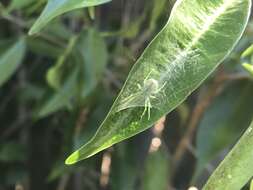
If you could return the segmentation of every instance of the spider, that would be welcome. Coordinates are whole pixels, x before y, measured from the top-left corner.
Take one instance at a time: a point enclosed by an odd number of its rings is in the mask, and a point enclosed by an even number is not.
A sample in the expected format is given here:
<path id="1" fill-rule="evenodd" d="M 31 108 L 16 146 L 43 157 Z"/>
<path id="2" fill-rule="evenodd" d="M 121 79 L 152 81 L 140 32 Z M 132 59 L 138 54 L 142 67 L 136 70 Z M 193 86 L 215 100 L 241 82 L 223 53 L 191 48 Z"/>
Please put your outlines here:
<path id="1" fill-rule="evenodd" d="M 135 107 L 138 105 L 143 105 L 143 101 L 144 103 L 144 110 L 141 116 L 141 120 L 145 115 L 147 111 L 148 115 L 148 121 L 150 118 L 152 105 L 151 103 L 151 99 L 157 99 L 157 97 L 156 95 L 164 88 L 167 83 L 166 81 L 160 88 L 159 85 L 159 81 L 153 78 L 149 78 L 152 72 L 152 70 L 146 77 L 144 80 L 142 85 L 138 83 L 137 85 L 138 89 L 138 92 L 134 93 L 133 93 L 129 96 L 121 101 L 120 100 L 121 103 L 119 105 L 117 110 L 119 111 L 129 107 Z"/>
<path id="2" fill-rule="evenodd" d="M 151 110 L 152 106 L 151 103 L 151 99 L 155 99 L 158 97 L 154 96 L 159 93 L 165 86 L 167 83 L 166 81 L 160 88 L 158 81 L 152 78 L 149 78 L 151 71 L 146 78 L 145 78 L 143 82 L 143 86 L 142 86 L 139 84 L 137 84 L 137 85 L 140 91 L 141 89 L 142 95 L 143 95 L 145 100 L 144 105 L 144 110 L 141 116 L 141 120 L 143 118 L 146 113 L 147 111 L 148 113 L 148 121 L 150 118 Z"/>

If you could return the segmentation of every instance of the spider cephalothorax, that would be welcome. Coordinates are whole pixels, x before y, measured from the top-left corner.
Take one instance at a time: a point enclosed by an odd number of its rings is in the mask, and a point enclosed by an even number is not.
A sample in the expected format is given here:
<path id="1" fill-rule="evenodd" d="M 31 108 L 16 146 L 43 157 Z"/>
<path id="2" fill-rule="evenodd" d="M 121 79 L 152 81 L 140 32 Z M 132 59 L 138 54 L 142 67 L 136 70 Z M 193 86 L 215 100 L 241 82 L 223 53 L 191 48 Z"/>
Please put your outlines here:
<path id="1" fill-rule="evenodd" d="M 156 80 L 152 78 L 147 78 L 150 76 L 148 75 L 146 79 L 144 81 L 142 87 L 139 83 L 138 86 L 139 90 L 141 90 L 144 98 L 144 110 L 141 116 L 141 118 L 146 114 L 144 113 L 148 112 L 148 121 L 150 118 L 150 112 L 152 107 L 151 100 L 152 99 L 156 99 L 157 97 L 156 95 L 165 87 L 166 83 L 166 82 L 161 86 L 159 86 L 159 82 Z"/>

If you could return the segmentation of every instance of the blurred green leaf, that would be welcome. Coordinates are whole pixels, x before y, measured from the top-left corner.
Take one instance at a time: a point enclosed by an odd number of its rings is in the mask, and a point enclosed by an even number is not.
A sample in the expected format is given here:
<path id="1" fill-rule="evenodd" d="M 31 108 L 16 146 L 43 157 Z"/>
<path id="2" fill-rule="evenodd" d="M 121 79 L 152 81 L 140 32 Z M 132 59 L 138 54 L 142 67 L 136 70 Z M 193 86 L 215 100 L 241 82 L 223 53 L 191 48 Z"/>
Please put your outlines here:
<path id="1" fill-rule="evenodd" d="M 169 1 L 166 0 L 153 0 L 153 6 L 151 16 L 150 22 L 150 26 L 149 26 L 151 30 L 154 30 L 156 26 L 157 22 L 157 21 L 161 15 L 164 10 L 165 10 L 167 2 Z"/>
<path id="2" fill-rule="evenodd" d="M 27 41 L 27 45 L 30 51 L 35 54 L 37 55 L 41 55 L 46 56 L 50 58 L 56 58 L 60 56 L 63 52 L 63 51 L 62 47 L 60 47 L 54 44 L 50 43 L 47 41 L 43 39 L 38 38 L 34 39 L 28 38 Z"/>
<path id="3" fill-rule="evenodd" d="M 48 181 L 52 181 L 55 180 L 61 176 L 65 174 L 73 172 L 73 168 L 65 167 L 67 166 L 61 163 L 63 162 L 59 162 L 57 163 L 56 164 L 56 165 L 52 167 L 52 169 L 48 177 Z"/>
<path id="4" fill-rule="evenodd" d="M 77 38 L 78 40 L 77 36 L 72 36 L 74 37 L 71 37 L 67 46 L 63 53 L 58 59 L 56 64 L 49 69 L 46 76 L 48 84 L 53 88 L 57 90 L 58 89 L 61 87 L 62 83 L 63 76 L 62 75 L 64 74 L 63 70 L 64 64 L 67 60 L 68 56 L 72 53 L 73 49 L 76 44 Z"/>
<path id="5" fill-rule="evenodd" d="M 137 184 L 140 179 L 145 163 L 144 161 L 148 153 L 149 148 L 152 136 L 149 130 L 143 133 L 136 136 L 130 140 L 119 144 L 115 146 L 115 150 L 112 155 L 112 162 L 111 177 L 110 182 L 112 190 L 119 190 L 117 189 L 126 190 L 133 190 L 137 189 L 138 184 Z"/>
<path id="6" fill-rule="evenodd" d="M 105 44 L 104 39 L 100 37 L 100 34 L 94 29 L 89 29 L 81 32 L 79 36 L 74 36 L 70 39 L 67 47 L 63 53 L 58 59 L 57 63 L 47 71 L 47 80 L 49 84 L 55 91 L 54 95 L 50 97 L 42 107 L 39 112 L 39 117 L 43 117 L 61 109 L 66 107 L 71 108 L 75 105 L 80 104 L 76 107 L 80 106 L 93 91 L 96 87 L 101 78 L 106 66 L 108 56 L 107 52 L 107 48 Z"/>
<path id="7" fill-rule="evenodd" d="M 252 178 L 250 186 L 250 190 L 253 190 L 253 180 Z"/>
<path id="8" fill-rule="evenodd" d="M 242 58 L 244 58 L 249 56 L 253 54 L 253 45 L 252 45 L 244 51 L 242 55 Z"/>
<path id="9" fill-rule="evenodd" d="M 137 134 L 152 126 L 161 117 L 174 109 L 188 97 L 208 76 L 231 51 L 240 38 L 245 28 L 249 17 L 251 0 L 235 0 L 225 1 L 221 0 L 213 1 L 190 1 L 184 0 L 177 2 L 172 11 L 171 16 L 167 24 L 146 49 L 132 69 L 124 86 L 106 118 L 93 138 L 85 145 L 75 152 L 66 160 L 66 164 L 72 164 L 76 162 L 89 157 L 121 141 Z"/>
<path id="10" fill-rule="evenodd" d="M 142 185 L 142 190 L 155 190 L 153 189 L 166 190 L 168 187 L 168 183 L 170 175 L 170 160 L 167 152 L 163 149 L 159 149 L 158 151 L 149 154 L 145 163 L 145 166 Z"/>
<path id="11" fill-rule="evenodd" d="M 141 169 L 137 158 L 137 154 L 136 150 L 138 146 L 133 147 L 133 144 L 130 142 L 125 142 L 127 143 L 120 144 L 116 147 L 114 148 L 116 149 L 113 155 L 112 161 L 112 165 L 111 176 L 110 182 L 112 190 L 119 190 L 117 189 L 126 190 L 132 190 L 136 189 L 136 181 L 137 179 L 140 174 L 140 169 Z"/>
<path id="12" fill-rule="evenodd" d="M 21 9 L 31 4 L 36 2 L 38 0 L 12 0 L 11 3 L 8 8 L 8 11 L 11 11 L 17 9 Z"/>
<path id="13" fill-rule="evenodd" d="M 95 7 L 88 7 L 88 12 L 91 19 L 94 20 L 95 18 Z"/>
<path id="14" fill-rule="evenodd" d="M 22 145 L 18 143 L 11 142 L 9 143 L 5 143 L 0 146 L 0 161 L 3 162 L 20 162 L 24 161 L 26 157 L 26 153 L 23 145 Z"/>
<path id="15" fill-rule="evenodd" d="M 25 42 L 24 38 L 22 38 L 19 40 L 11 47 L 10 48 L 0 55 L 0 86 L 2 86 L 14 73 L 17 69 L 18 67 L 21 63 L 24 57 L 26 49 L 25 46 Z"/>
<path id="16" fill-rule="evenodd" d="M 107 48 L 104 40 L 96 30 L 91 28 L 91 29 L 85 31 L 80 34 L 76 48 L 75 57 L 76 62 L 79 62 L 80 68 L 80 83 L 79 83 L 81 91 L 81 98 L 84 99 L 91 94 L 92 91 L 94 90 L 98 83 L 100 81 L 105 70 L 108 59 L 108 57 Z"/>
<path id="17" fill-rule="evenodd" d="M 253 76 L 253 65 L 247 63 L 243 63 L 243 67 Z"/>
<path id="18" fill-rule="evenodd" d="M 143 13 L 143 14 L 131 22 L 129 24 L 118 31 L 108 32 L 104 32 L 101 34 L 105 37 L 118 36 L 126 38 L 132 38 L 136 37 L 140 30 L 143 22 L 146 16 L 147 15 Z"/>
<path id="19" fill-rule="evenodd" d="M 225 158 L 211 176 L 202 190 L 237 190 L 242 188 L 250 179 L 253 175 L 253 164 L 252 160 L 253 156 L 253 121 L 250 126 L 231 151 Z"/>
<path id="20" fill-rule="evenodd" d="M 79 0 L 70 0 L 72 1 L 66 0 L 49 0 L 46 7 L 38 19 L 32 27 L 29 32 L 30 35 L 34 34 L 38 32 L 44 27 L 54 18 L 62 14 L 72 10 L 84 7 L 89 7 L 99 5 L 110 1 L 112 0 L 85 0 L 87 1 Z"/>
<path id="21" fill-rule="evenodd" d="M 50 96 L 40 108 L 37 114 L 36 113 L 37 117 L 41 118 L 53 113 L 63 108 L 67 108 L 66 107 L 70 109 L 72 108 L 71 100 L 74 101 L 73 99 L 76 95 L 77 91 L 76 85 L 77 81 L 78 72 L 77 70 L 73 70 L 68 77 L 62 87 L 58 90 L 51 96 Z"/>
<path id="22" fill-rule="evenodd" d="M 209 108 L 208 108 L 200 122 L 198 131 L 197 135 L 196 150 L 197 157 L 198 159 L 196 172 L 196 176 L 200 174 L 204 167 L 218 155 L 222 150 L 236 142 L 239 137 L 245 128 L 250 124 L 253 114 L 253 85 L 251 81 L 242 81 L 240 82 L 234 82 L 230 84 L 226 87 L 221 95 L 217 97 Z"/>

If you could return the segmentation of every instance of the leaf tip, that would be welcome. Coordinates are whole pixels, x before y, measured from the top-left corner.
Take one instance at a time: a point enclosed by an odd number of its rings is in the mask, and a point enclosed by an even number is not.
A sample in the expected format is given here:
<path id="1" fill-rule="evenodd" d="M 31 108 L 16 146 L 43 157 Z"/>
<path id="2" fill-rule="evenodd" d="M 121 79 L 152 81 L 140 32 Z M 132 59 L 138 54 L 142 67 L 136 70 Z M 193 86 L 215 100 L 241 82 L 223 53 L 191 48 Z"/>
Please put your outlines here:
<path id="1" fill-rule="evenodd" d="M 76 151 L 70 155 L 65 161 L 66 166 L 67 165 L 70 165 L 74 164 L 80 160 L 79 151 Z"/>
<path id="2" fill-rule="evenodd" d="M 248 63 L 243 63 L 242 65 L 246 71 L 247 70 L 252 76 L 253 74 L 253 65 L 252 65 Z"/>
<path id="3" fill-rule="evenodd" d="M 32 28 L 28 31 L 28 35 L 31 36 L 35 34 L 36 33 L 37 33 L 34 29 L 33 25 Z"/>

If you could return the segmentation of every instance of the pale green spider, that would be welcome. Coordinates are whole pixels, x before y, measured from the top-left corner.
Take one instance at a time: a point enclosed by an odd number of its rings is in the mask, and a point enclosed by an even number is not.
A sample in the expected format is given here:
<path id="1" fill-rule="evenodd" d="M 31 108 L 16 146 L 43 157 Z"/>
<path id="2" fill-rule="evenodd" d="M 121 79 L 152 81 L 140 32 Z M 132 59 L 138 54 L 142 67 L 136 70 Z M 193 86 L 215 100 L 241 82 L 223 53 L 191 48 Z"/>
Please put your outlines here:
<path id="1" fill-rule="evenodd" d="M 159 85 L 159 81 L 153 78 L 149 78 L 152 72 L 152 70 L 146 77 L 144 80 L 142 85 L 138 83 L 137 85 L 138 91 L 134 93 L 133 93 L 122 100 L 120 102 L 118 105 L 117 110 L 118 111 L 128 108 L 133 107 L 138 107 L 144 104 L 144 110 L 141 116 L 141 120 L 143 118 L 147 111 L 148 113 L 148 121 L 150 118 L 151 112 L 151 108 L 153 107 L 151 103 L 151 99 L 158 99 L 157 94 L 164 88 L 167 83 L 166 81 L 160 88 Z"/>
<path id="2" fill-rule="evenodd" d="M 160 88 L 158 81 L 152 78 L 149 79 L 149 77 L 152 71 L 151 71 L 145 79 L 144 78 L 143 86 L 142 86 L 139 84 L 137 84 L 138 87 L 141 91 L 142 97 L 143 95 L 145 100 L 144 105 L 144 110 L 141 116 L 141 120 L 143 118 L 146 113 L 147 111 L 148 113 L 148 121 L 150 118 L 152 105 L 151 104 L 151 99 L 155 99 L 158 97 L 154 96 L 159 93 L 165 86 L 167 83 L 166 81 Z"/>

